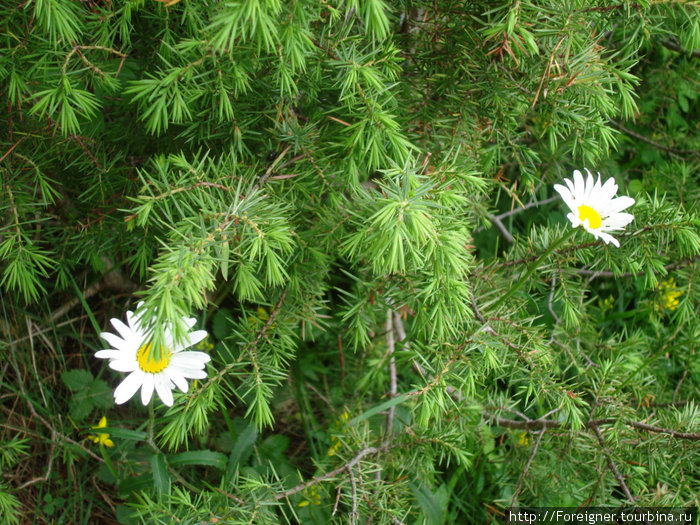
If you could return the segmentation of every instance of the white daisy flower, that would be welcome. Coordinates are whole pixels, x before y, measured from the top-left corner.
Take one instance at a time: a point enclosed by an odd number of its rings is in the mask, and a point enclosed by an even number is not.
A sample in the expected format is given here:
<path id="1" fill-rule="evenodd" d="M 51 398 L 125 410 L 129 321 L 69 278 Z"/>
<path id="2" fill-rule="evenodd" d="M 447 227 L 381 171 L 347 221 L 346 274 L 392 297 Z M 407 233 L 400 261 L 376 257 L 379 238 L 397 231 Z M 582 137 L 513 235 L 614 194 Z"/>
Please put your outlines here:
<path id="1" fill-rule="evenodd" d="M 154 389 L 165 405 L 172 406 L 173 402 L 172 390 L 176 385 L 183 393 L 188 391 L 187 379 L 202 379 L 206 378 L 205 364 L 210 361 L 210 356 L 204 352 L 183 350 L 200 342 L 208 335 L 205 330 L 197 330 L 188 334 L 183 342 L 173 345 L 171 331 L 166 328 L 165 335 L 167 348 L 163 349 L 160 360 L 155 361 L 150 359 L 152 345 L 146 338 L 148 323 L 144 322 L 141 316 L 136 316 L 133 312 L 127 311 L 127 325 L 115 318 L 109 320 L 121 337 L 105 331 L 99 335 L 112 347 L 95 353 L 95 357 L 110 360 L 109 365 L 112 369 L 129 374 L 114 391 L 115 404 L 124 404 L 141 388 L 141 400 L 144 406 L 150 402 Z M 188 328 L 192 328 L 197 321 L 193 318 L 182 317 Z"/>
<path id="2" fill-rule="evenodd" d="M 555 184 L 554 188 L 560 195 L 571 211 L 567 216 L 574 228 L 581 226 L 587 231 L 596 237 L 602 239 L 606 244 L 611 243 L 618 247 L 620 242 L 607 232 L 622 231 L 635 217 L 631 214 L 621 212 L 635 203 L 633 198 L 626 196 L 614 198 L 618 188 L 613 178 L 608 179 L 605 183 L 601 185 L 600 173 L 596 182 L 591 172 L 586 169 L 587 177 L 585 181 L 581 172 L 575 169 L 573 183 L 568 179 L 564 179 L 566 186 Z"/>

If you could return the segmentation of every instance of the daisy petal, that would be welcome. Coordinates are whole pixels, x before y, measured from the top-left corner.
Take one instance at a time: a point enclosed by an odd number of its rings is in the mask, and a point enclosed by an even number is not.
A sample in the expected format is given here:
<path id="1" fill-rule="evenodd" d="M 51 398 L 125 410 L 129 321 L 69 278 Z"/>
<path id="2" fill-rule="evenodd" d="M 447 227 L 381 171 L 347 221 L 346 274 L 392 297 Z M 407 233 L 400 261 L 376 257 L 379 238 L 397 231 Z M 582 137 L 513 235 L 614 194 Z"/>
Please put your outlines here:
<path id="1" fill-rule="evenodd" d="M 554 185 L 554 189 L 559 193 L 562 199 L 572 212 L 576 210 L 576 206 L 575 199 L 569 189 L 565 188 L 564 186 L 558 185 Z"/>
<path id="2" fill-rule="evenodd" d="M 122 338 L 127 341 L 131 340 L 134 336 L 133 331 L 126 325 L 118 319 L 113 318 L 109 321 L 117 331 Z"/>
<path id="3" fill-rule="evenodd" d="M 179 367 L 183 369 L 202 370 L 205 368 L 205 364 L 200 360 L 194 359 L 180 358 L 179 355 L 177 359 L 173 358 L 172 365 Z"/>
<path id="4" fill-rule="evenodd" d="M 156 392 L 162 401 L 166 406 L 172 406 L 174 401 L 170 385 L 170 381 L 168 377 L 161 374 L 157 374 L 154 378 Z"/>
<path id="5" fill-rule="evenodd" d="M 579 217 L 572 213 L 568 213 L 567 216 L 568 220 L 571 222 L 573 227 L 575 228 L 581 225 L 583 223 L 582 222 Z"/>
<path id="6" fill-rule="evenodd" d="M 618 230 L 623 228 L 633 221 L 634 217 L 632 214 L 626 213 L 618 213 L 613 216 L 609 218 L 604 221 L 605 229 L 610 230 Z"/>
<path id="7" fill-rule="evenodd" d="M 130 399 L 136 392 L 142 384 L 144 374 L 141 370 L 137 370 L 128 375 L 115 390 L 114 393 L 115 404 L 121 405 Z"/>
<path id="8" fill-rule="evenodd" d="M 175 346 L 174 352 L 179 352 L 185 348 L 188 348 L 199 343 L 207 336 L 207 332 L 203 330 L 199 330 L 193 332 L 189 334 L 186 340 L 181 344 Z"/>
<path id="9" fill-rule="evenodd" d="M 574 170 L 574 189 L 573 194 L 577 196 L 583 197 L 585 194 L 585 184 L 584 179 L 582 173 L 578 170 Z"/>
<path id="10" fill-rule="evenodd" d="M 102 359 L 118 359 L 123 357 L 123 353 L 119 350 L 109 349 L 104 349 L 106 350 L 101 350 L 95 353 L 95 357 Z"/>
<path id="11" fill-rule="evenodd" d="M 589 202 L 594 188 L 595 187 L 595 183 L 592 175 L 588 169 L 586 169 L 587 175 L 586 184 L 585 182 L 584 202 Z"/>
<path id="12" fill-rule="evenodd" d="M 134 360 L 124 359 L 117 359 L 113 360 L 109 363 L 109 367 L 116 371 L 123 372 L 131 372 L 135 371 L 139 369 L 138 363 Z"/>
<path id="13" fill-rule="evenodd" d="M 211 357 L 207 353 L 198 351 L 182 351 L 184 352 L 179 352 L 173 355 L 173 359 L 183 359 L 191 361 L 195 361 L 199 363 L 203 364 L 207 363 L 211 361 Z"/>
<path id="14" fill-rule="evenodd" d="M 609 216 L 618 213 L 627 208 L 633 205 L 636 202 L 633 198 L 625 196 L 621 196 L 610 201 L 605 208 L 604 213 Z"/>
<path id="15" fill-rule="evenodd" d="M 154 388 L 154 374 L 145 374 L 145 375 L 141 389 L 141 403 L 145 406 L 150 402 Z"/>
<path id="16" fill-rule="evenodd" d="M 184 377 L 190 379 L 203 379 L 207 377 L 207 372 L 204 370 L 182 369 L 177 368 L 177 370 L 181 372 Z"/>
<path id="17" fill-rule="evenodd" d="M 188 383 L 184 376 L 174 367 L 168 367 L 164 372 L 168 377 L 182 392 L 187 393 L 189 388 Z"/>
<path id="18" fill-rule="evenodd" d="M 99 336 L 115 349 L 128 353 L 132 350 L 133 346 L 129 341 L 130 340 L 125 340 L 111 333 L 107 332 L 103 332 Z"/>
<path id="19" fill-rule="evenodd" d="M 602 232 L 598 232 L 598 236 L 607 244 L 611 243 L 615 246 L 619 248 L 620 246 L 619 241 L 611 235 L 605 232 L 600 231 Z"/>
<path id="20" fill-rule="evenodd" d="M 139 322 L 140 318 L 136 316 L 133 311 L 127 311 L 126 315 L 128 324 L 134 334 L 138 337 L 142 339 L 145 337 L 146 332 Z"/>
<path id="21" fill-rule="evenodd" d="M 574 197 L 575 199 L 575 187 L 573 182 L 570 179 L 566 179 L 565 177 L 564 181 L 570 191 Z"/>
<path id="22" fill-rule="evenodd" d="M 614 179 L 611 176 L 605 183 L 601 189 L 600 196 L 601 199 L 607 201 L 611 200 L 612 198 L 617 192 L 618 187 Z"/>

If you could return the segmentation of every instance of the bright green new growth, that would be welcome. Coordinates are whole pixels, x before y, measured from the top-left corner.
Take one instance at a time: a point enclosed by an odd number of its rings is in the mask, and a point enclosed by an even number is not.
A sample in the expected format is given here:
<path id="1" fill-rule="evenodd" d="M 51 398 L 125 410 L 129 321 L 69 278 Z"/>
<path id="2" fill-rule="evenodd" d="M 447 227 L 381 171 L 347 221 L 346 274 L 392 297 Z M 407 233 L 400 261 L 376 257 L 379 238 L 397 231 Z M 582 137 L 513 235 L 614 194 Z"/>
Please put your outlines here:
<path id="1" fill-rule="evenodd" d="M 186 523 L 449 523 L 486 522 L 510 506 L 699 506 L 698 289 L 700 166 L 700 8 L 693 2 L 502 1 L 474 2 L 433 1 L 181 0 L 169 6 L 154 0 L 32 0 L 0 4 L 0 194 L 0 362 L 0 429 L 0 523 L 20 523 L 25 514 L 46 522 Z M 140 300 L 152 323 L 155 360 L 169 326 L 183 339 L 182 317 L 197 316 L 210 336 L 195 349 L 212 355 L 207 378 L 190 384 L 169 409 L 157 403 L 144 410 L 136 397 L 123 407 L 113 406 L 112 391 L 123 377 L 92 356 L 106 344 L 96 336 Z M 634 196 L 634 222 L 617 234 L 619 250 L 569 226 L 566 207 L 551 187 L 583 167 L 617 180 L 620 195 Z M 98 448 L 85 439 L 104 414 L 114 447 Z M 49 457 L 50 469 L 34 462 Z"/>

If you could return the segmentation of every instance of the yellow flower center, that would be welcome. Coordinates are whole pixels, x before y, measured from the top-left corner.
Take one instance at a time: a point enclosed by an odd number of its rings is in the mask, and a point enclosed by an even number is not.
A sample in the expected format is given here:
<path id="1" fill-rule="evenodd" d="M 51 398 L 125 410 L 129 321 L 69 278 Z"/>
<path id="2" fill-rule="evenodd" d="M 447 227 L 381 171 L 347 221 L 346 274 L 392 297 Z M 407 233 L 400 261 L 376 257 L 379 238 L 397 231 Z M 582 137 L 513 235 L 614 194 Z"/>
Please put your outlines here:
<path id="1" fill-rule="evenodd" d="M 152 343 L 148 343 L 150 344 L 141 346 L 137 352 L 137 361 L 139 366 L 144 372 L 153 374 L 158 373 L 165 369 L 169 364 L 171 357 L 171 353 L 161 347 L 161 357 L 157 360 L 151 358 Z"/>
<path id="2" fill-rule="evenodd" d="M 600 227 L 602 223 L 602 220 L 600 215 L 597 211 L 590 207 L 586 205 L 581 205 L 578 209 L 579 218 L 582 222 L 588 219 L 590 229 L 596 229 Z"/>

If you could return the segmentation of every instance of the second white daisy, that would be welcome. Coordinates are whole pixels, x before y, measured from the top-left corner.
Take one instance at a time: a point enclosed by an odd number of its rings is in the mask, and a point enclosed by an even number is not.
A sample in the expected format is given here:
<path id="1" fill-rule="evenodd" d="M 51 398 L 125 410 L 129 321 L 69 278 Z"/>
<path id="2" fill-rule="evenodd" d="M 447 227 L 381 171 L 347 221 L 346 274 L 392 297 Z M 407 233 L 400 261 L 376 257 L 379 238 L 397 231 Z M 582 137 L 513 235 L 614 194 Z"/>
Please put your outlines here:
<path id="1" fill-rule="evenodd" d="M 128 310 L 127 315 L 127 325 L 115 318 L 109 320 L 120 336 L 105 331 L 99 335 L 113 348 L 97 351 L 95 357 L 110 360 L 109 365 L 112 369 L 129 374 L 114 391 L 115 404 L 124 404 L 141 388 L 141 401 L 144 406 L 150 402 L 154 389 L 166 406 L 172 406 L 173 400 L 172 390 L 176 385 L 183 393 L 188 391 L 187 379 L 202 379 L 206 377 L 205 364 L 210 361 L 210 356 L 203 352 L 183 350 L 200 342 L 208 335 L 205 330 L 197 330 L 189 333 L 181 344 L 173 344 L 170 330 L 166 330 L 165 336 L 168 348 L 162 349 L 160 360 L 151 359 L 152 346 L 146 338 L 148 323 Z M 182 317 L 188 328 L 193 327 L 196 322 L 194 318 Z"/>
<path id="2" fill-rule="evenodd" d="M 567 216 L 573 227 L 583 226 L 585 230 L 606 243 L 611 243 L 619 248 L 619 241 L 608 233 L 623 230 L 635 217 L 631 214 L 621 212 L 635 203 L 634 199 L 627 196 L 615 197 L 618 187 L 613 178 L 608 179 L 603 185 L 599 173 L 596 181 L 588 169 L 586 181 L 579 170 L 575 170 L 573 183 L 570 179 L 563 179 L 566 186 L 555 184 L 554 188 L 560 195 L 571 211 Z"/>

